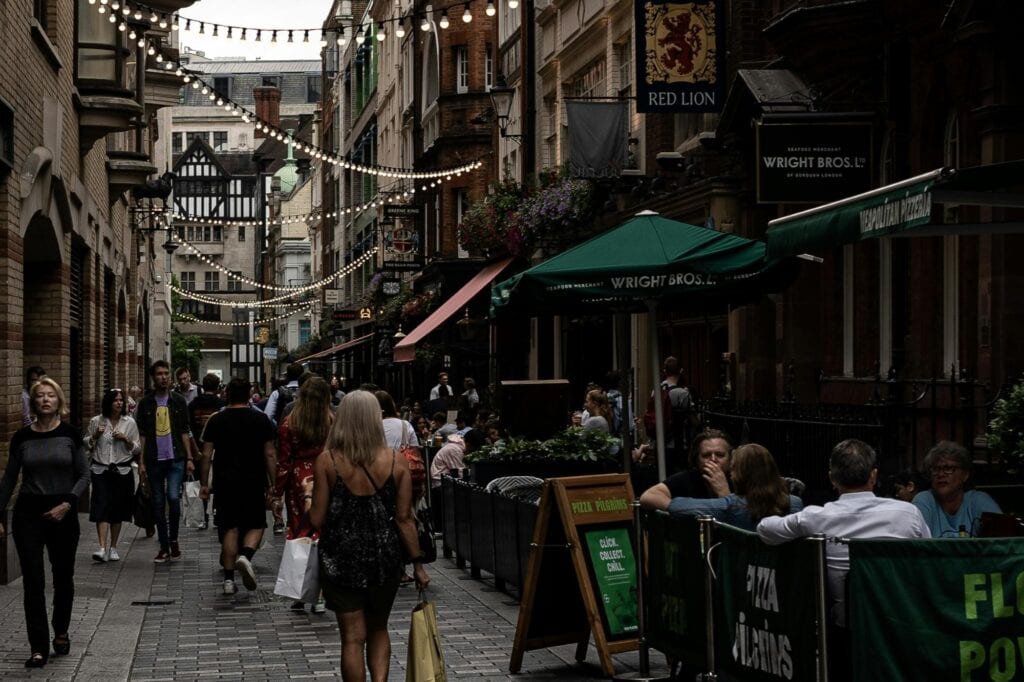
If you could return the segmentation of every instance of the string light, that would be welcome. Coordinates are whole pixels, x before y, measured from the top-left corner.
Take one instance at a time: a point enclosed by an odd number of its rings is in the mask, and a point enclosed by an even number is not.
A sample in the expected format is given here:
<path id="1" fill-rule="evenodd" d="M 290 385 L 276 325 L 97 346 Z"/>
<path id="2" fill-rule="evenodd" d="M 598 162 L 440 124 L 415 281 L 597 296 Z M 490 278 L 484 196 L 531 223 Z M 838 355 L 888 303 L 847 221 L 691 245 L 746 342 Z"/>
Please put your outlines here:
<path id="1" fill-rule="evenodd" d="M 176 313 L 176 317 L 186 322 L 228 327 L 244 327 L 251 324 L 258 325 L 272 322 L 287 318 L 297 314 L 309 313 L 312 309 L 312 304 L 304 305 L 287 312 L 271 317 L 251 321 L 231 322 L 225 322 L 213 320 L 206 320 L 198 318 L 186 313 Z"/>
<path id="2" fill-rule="evenodd" d="M 483 165 L 483 161 L 477 160 L 455 168 L 414 171 L 410 169 L 380 166 L 370 166 L 355 164 L 340 157 L 331 151 L 315 146 L 309 146 L 312 155 L 319 160 L 323 160 L 337 167 L 353 170 L 360 173 L 390 178 L 427 180 L 451 175 L 456 176 L 478 169 Z M 285 131 L 260 118 L 254 113 L 237 104 L 229 98 L 218 93 L 215 89 L 196 75 L 186 73 L 181 63 L 175 62 L 174 66 L 182 70 L 182 80 L 186 83 L 192 82 L 194 88 L 205 87 L 214 98 L 218 106 L 222 106 L 238 115 L 246 114 L 256 122 L 256 126 L 262 131 L 280 141 L 298 141 Z"/>
<path id="3" fill-rule="evenodd" d="M 485 11 L 485 14 L 490 17 L 496 16 L 496 9 L 493 0 L 488 0 Z"/>
<path id="4" fill-rule="evenodd" d="M 147 18 L 150 24 L 163 30 L 178 31 L 182 28 L 180 24 L 184 20 L 184 31 L 191 31 L 193 19 L 174 13 L 169 14 L 139 3 L 135 3 L 134 17 L 137 22 Z M 213 37 L 221 37 L 220 28 L 226 29 L 226 39 L 234 39 L 234 29 L 240 30 L 240 40 L 247 40 L 247 30 L 256 30 L 256 41 L 262 41 L 261 28 L 235 26 L 210 22 L 213 28 L 212 33 Z M 116 0 L 89 0 L 89 4 L 95 6 L 100 14 L 112 13 L 120 9 L 126 18 L 131 14 L 128 2 L 120 2 Z M 309 33 L 316 31 L 321 33 L 321 47 L 326 47 L 327 40 L 321 27 L 305 28 L 279 29 L 288 32 L 287 42 L 294 43 L 294 32 L 303 32 L 303 43 L 309 43 Z M 439 25 L 443 28 L 449 28 L 450 22 L 447 18 L 447 9 L 464 4 L 464 11 L 461 16 L 465 23 L 470 23 L 473 18 L 469 3 L 457 2 L 439 9 L 443 14 Z M 431 30 L 430 18 L 436 11 L 432 5 L 427 4 L 423 11 L 420 26 L 421 30 L 425 32 Z M 394 21 L 396 37 L 403 38 L 407 32 L 403 25 L 406 17 L 393 17 L 380 22 L 384 24 Z M 488 0 L 486 12 L 488 16 L 494 16 L 496 12 L 494 0 Z M 507 0 L 509 9 L 518 8 L 519 0 Z M 199 21 L 199 33 L 205 35 L 205 22 Z M 271 43 L 276 43 L 277 29 L 266 29 L 272 31 Z M 115 19 L 111 17 L 111 23 L 115 23 Z M 148 18 L 143 11 L 148 12 Z M 380 35 L 379 30 L 375 35 Z M 386 28 L 383 33 L 387 34 Z"/>
<path id="5" fill-rule="evenodd" d="M 243 301 L 232 301 L 210 297 L 171 285 L 167 285 L 172 291 L 188 299 L 213 305 L 236 308 L 260 308 L 278 305 L 300 294 L 323 288 L 337 278 L 346 276 L 360 267 L 378 253 L 378 247 L 374 247 L 335 273 L 327 277 L 288 293 L 268 299 Z"/>

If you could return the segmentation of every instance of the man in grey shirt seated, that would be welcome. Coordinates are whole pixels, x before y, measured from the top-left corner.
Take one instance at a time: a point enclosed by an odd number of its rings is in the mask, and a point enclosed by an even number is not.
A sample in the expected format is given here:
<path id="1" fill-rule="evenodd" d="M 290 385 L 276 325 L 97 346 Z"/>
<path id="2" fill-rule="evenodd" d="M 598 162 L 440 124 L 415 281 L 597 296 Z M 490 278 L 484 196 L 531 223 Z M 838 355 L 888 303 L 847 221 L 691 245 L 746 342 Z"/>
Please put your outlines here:
<path id="1" fill-rule="evenodd" d="M 782 517 L 776 516 L 761 519 L 756 532 L 765 543 L 775 545 L 797 538 L 818 534 L 827 535 L 826 554 L 830 599 L 830 617 L 833 627 L 833 635 L 830 639 L 830 680 L 833 679 L 833 667 L 840 680 L 849 674 L 845 603 L 845 586 L 849 565 L 849 549 L 847 544 L 836 540 L 851 538 L 930 538 L 930 532 L 921 514 L 913 504 L 893 499 L 875 497 L 874 491 L 877 479 L 876 454 L 871 446 L 859 440 L 849 439 L 837 444 L 832 451 L 829 464 L 829 479 L 840 494 L 838 499 L 823 506 L 808 506 L 799 512 Z"/>

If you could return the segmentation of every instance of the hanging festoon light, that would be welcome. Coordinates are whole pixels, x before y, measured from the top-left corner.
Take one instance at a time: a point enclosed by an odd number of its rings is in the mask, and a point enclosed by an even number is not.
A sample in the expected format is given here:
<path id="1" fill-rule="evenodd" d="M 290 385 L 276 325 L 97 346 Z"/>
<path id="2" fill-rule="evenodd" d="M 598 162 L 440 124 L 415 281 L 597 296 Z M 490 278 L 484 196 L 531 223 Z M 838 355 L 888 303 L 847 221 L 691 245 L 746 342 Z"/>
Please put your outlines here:
<path id="1" fill-rule="evenodd" d="M 386 38 L 386 33 L 383 21 L 378 23 L 378 29 L 376 34 L 376 38 L 378 42 L 383 42 Z"/>
<path id="2" fill-rule="evenodd" d="M 309 31 L 308 29 L 304 31 L 303 42 L 303 43 L 307 44 L 310 42 L 309 35 Z"/>
<path id="3" fill-rule="evenodd" d="M 397 38 L 402 39 L 406 34 L 405 22 L 405 18 L 401 18 L 396 25 L 395 34 Z"/>
<path id="4" fill-rule="evenodd" d="M 519 0 L 507 0 L 507 4 L 509 9 L 517 9 L 519 5 Z"/>
<path id="5" fill-rule="evenodd" d="M 450 25 L 449 19 L 446 10 L 442 10 L 442 14 L 441 18 L 439 22 L 439 26 L 443 29 L 447 29 Z"/>
<path id="6" fill-rule="evenodd" d="M 485 14 L 490 17 L 496 16 L 496 9 L 493 0 L 488 0 L 485 11 Z"/>
<path id="7" fill-rule="evenodd" d="M 465 6 L 464 11 L 461 18 L 464 23 L 471 23 L 473 19 L 472 13 L 471 13 L 469 4 L 467 3 Z"/>
<path id="8" fill-rule="evenodd" d="M 420 28 L 422 32 L 429 32 L 431 28 L 428 18 L 427 18 L 426 14 L 421 18 Z"/>
<path id="9" fill-rule="evenodd" d="M 346 45 L 347 41 L 346 28 L 343 27 L 339 29 L 336 40 L 337 46 L 342 46 Z"/>
<path id="10" fill-rule="evenodd" d="M 322 30 L 321 37 L 319 43 L 321 49 L 326 48 L 328 43 L 327 36 L 327 32 Z"/>

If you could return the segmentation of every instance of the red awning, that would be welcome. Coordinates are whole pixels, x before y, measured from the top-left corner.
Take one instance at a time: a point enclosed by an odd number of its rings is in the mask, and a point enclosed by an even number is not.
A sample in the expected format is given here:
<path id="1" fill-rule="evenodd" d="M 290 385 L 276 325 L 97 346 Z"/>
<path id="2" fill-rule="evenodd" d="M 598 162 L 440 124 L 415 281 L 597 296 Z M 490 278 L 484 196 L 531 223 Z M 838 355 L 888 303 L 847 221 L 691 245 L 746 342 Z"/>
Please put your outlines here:
<path id="1" fill-rule="evenodd" d="M 483 269 L 399 342 L 394 347 L 393 362 L 398 363 L 414 361 L 416 344 L 423 339 L 430 333 L 439 327 L 457 311 L 467 305 L 469 301 L 491 283 L 511 262 L 512 258 L 507 259 L 491 264 Z"/>
<path id="2" fill-rule="evenodd" d="M 374 335 L 371 333 L 343 343 L 305 357 L 299 359 L 294 362 L 300 363 L 330 355 L 357 346 L 370 340 Z"/>

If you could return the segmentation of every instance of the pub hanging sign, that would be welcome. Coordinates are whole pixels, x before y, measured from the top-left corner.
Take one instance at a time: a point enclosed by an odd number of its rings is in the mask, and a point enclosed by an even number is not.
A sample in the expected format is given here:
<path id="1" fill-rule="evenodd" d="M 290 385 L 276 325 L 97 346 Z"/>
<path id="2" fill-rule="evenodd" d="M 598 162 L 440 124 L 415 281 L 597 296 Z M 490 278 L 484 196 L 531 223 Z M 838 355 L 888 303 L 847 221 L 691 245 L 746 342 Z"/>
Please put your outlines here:
<path id="1" fill-rule="evenodd" d="M 637 0 L 635 4 L 637 111 L 643 113 L 686 113 L 721 112 L 725 97 L 725 39 L 722 0 L 695 0 L 688 2 L 657 0 Z"/>

